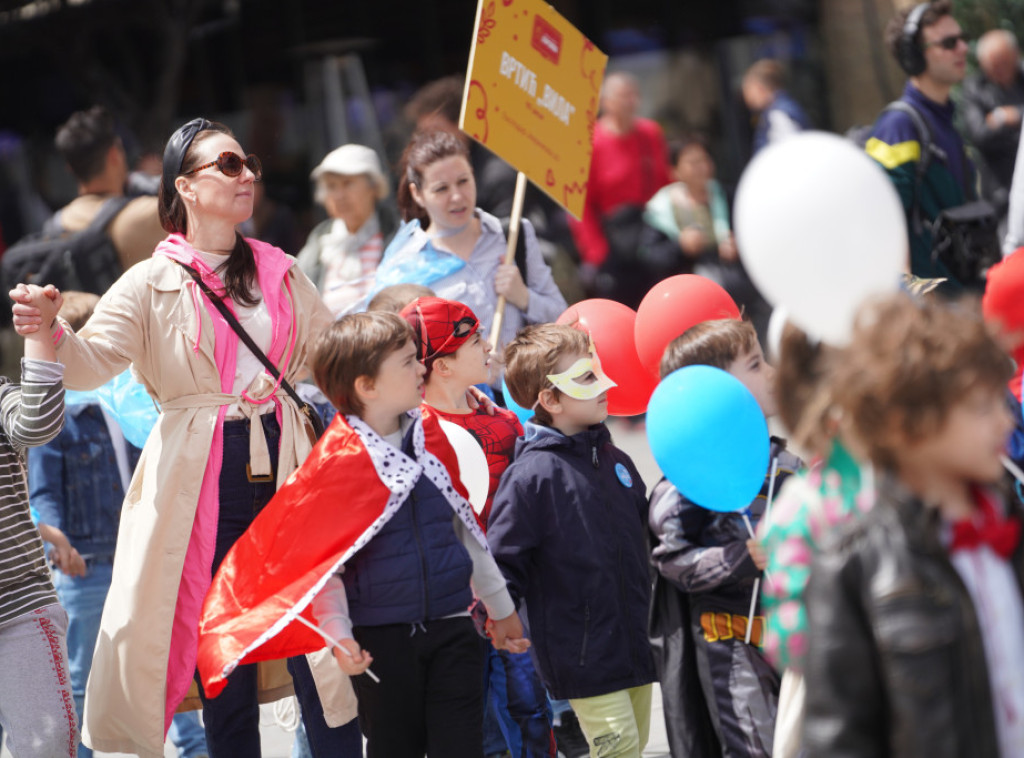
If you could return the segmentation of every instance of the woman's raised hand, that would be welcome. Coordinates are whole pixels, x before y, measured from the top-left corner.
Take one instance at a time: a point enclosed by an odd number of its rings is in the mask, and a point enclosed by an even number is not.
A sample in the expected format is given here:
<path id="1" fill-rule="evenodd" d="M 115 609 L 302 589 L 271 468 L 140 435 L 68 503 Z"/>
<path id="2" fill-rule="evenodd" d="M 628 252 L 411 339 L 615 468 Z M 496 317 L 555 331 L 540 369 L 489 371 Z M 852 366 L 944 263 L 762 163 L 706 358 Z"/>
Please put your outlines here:
<path id="1" fill-rule="evenodd" d="M 23 336 L 37 332 L 42 328 L 47 330 L 51 327 L 62 304 L 62 297 L 58 289 L 52 285 L 41 286 L 32 284 L 19 284 L 8 293 L 14 303 L 12 308 L 14 329 Z"/>

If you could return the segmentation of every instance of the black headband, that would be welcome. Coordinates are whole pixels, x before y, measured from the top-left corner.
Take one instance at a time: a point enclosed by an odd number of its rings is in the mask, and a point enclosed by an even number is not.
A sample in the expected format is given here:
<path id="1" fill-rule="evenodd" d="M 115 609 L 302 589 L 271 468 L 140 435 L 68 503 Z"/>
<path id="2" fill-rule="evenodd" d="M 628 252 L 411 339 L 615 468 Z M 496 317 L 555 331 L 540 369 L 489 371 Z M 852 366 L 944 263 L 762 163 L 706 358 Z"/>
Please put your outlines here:
<path id="1" fill-rule="evenodd" d="M 196 118 L 186 123 L 173 133 L 168 141 L 163 155 L 162 174 L 162 183 L 165 194 L 169 200 L 175 191 L 174 182 L 178 175 L 180 175 L 185 156 L 196 135 L 200 132 L 210 127 L 211 122 L 203 118 Z"/>

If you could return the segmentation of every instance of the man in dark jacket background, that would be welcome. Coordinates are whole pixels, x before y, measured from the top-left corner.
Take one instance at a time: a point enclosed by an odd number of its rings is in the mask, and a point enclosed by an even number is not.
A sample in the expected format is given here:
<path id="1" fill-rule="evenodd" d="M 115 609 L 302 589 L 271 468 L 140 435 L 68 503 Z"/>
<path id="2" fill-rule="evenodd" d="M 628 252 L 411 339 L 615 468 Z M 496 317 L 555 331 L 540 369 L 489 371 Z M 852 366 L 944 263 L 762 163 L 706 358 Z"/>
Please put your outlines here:
<path id="1" fill-rule="evenodd" d="M 927 140 L 921 135 L 913 115 L 903 110 L 886 109 L 876 121 L 865 147 L 868 154 L 884 167 L 898 192 L 907 215 L 911 249 L 910 268 L 914 275 L 926 278 L 946 278 L 945 290 L 957 290 L 961 284 L 941 261 L 933 260 L 931 223 L 942 211 L 975 199 L 974 181 L 975 169 L 964 150 L 963 140 L 954 127 L 955 109 L 949 93 L 965 76 L 968 47 L 960 25 L 953 17 L 950 0 L 936 0 L 899 12 L 886 28 L 886 44 L 909 78 L 899 101 L 915 111 L 930 131 Z M 922 160 L 922 145 L 928 142 L 932 147 L 925 174 L 920 178 L 917 173 Z"/>

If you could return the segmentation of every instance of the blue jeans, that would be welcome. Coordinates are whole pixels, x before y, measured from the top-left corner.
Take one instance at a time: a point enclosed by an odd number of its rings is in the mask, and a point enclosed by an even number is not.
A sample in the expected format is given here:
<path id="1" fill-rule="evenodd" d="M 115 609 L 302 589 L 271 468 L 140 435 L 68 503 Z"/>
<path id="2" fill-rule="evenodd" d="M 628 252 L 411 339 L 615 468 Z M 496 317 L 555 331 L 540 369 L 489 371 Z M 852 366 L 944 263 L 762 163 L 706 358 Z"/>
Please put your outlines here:
<path id="1" fill-rule="evenodd" d="M 529 653 L 515 654 L 496 650 L 488 643 L 488 657 L 486 663 L 485 698 L 493 707 L 502 733 L 513 758 L 555 758 L 556 748 L 552 727 L 552 715 L 546 692 L 535 670 Z"/>
<path id="2" fill-rule="evenodd" d="M 230 548 L 245 531 L 258 513 L 274 495 L 276 488 L 276 476 L 265 482 L 250 482 L 246 468 L 249 461 L 250 420 L 242 419 L 224 422 L 222 466 L 219 479 L 219 510 L 212 573 L 216 572 Z M 216 698 L 208 699 L 200 684 L 207 741 L 211 758 L 229 758 L 233 756 L 261 757 L 256 664 L 245 664 L 238 667 L 227 679 L 223 690 Z M 276 474 L 280 437 L 280 429 L 273 412 L 258 418 L 263 425 L 271 460 L 272 471 Z"/>
<path id="3" fill-rule="evenodd" d="M 208 755 L 208 750 L 204 727 L 200 722 L 198 711 L 190 711 L 174 714 L 168 733 L 168 738 L 177 749 L 179 758 L 195 758 L 200 755 Z"/>
<path id="4" fill-rule="evenodd" d="M 90 671 L 104 603 L 111 583 L 112 558 L 87 558 L 87 575 L 73 579 L 55 568 L 53 578 L 59 601 L 68 614 L 69 620 L 67 639 L 69 668 L 73 695 L 78 716 L 81 724 L 86 682 Z M 178 749 L 180 758 L 190 758 L 207 752 L 204 732 L 195 714 L 179 714 L 174 717 L 168 736 Z M 78 758 L 92 758 L 93 751 L 81 743 L 78 750 Z"/>

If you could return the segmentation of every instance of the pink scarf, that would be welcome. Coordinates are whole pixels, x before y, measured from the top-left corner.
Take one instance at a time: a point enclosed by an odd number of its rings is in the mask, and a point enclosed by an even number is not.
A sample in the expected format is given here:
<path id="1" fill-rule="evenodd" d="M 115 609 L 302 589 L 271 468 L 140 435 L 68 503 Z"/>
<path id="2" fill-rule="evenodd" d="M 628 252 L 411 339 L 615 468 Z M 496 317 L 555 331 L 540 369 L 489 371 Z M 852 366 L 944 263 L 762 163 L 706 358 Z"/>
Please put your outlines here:
<path id="1" fill-rule="evenodd" d="M 176 602 L 166 680 L 165 737 L 175 711 L 186 695 L 193 679 L 196 663 L 198 639 L 198 622 L 203 601 L 210 585 L 219 511 L 219 477 L 222 463 L 223 423 L 227 407 L 221 405 L 204 475 Z M 267 356 L 277 365 L 287 350 L 290 357 L 296 335 L 289 333 L 292 320 L 292 307 L 285 277 L 293 262 L 280 249 L 254 239 L 247 239 L 255 258 L 258 283 L 272 320 L 272 344 Z M 186 276 L 185 286 L 191 288 L 198 326 L 193 345 L 194 352 L 198 352 L 202 329 L 201 301 L 214 326 L 215 358 L 221 381 L 221 392 L 232 393 L 239 340 L 235 332 L 216 309 L 202 294 L 197 284 Z M 158 245 L 154 255 L 162 255 L 195 268 L 214 292 L 222 291 L 223 283 L 181 234 L 172 234 Z M 279 423 L 282 417 L 279 402 L 274 396 Z M 228 307 L 234 312 L 233 302 L 227 300 Z"/>

